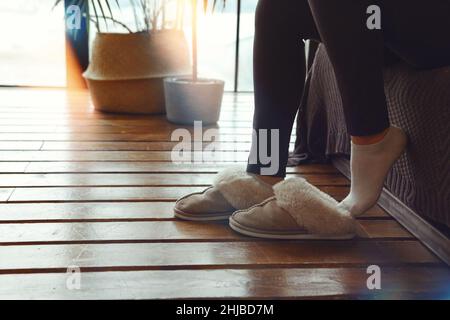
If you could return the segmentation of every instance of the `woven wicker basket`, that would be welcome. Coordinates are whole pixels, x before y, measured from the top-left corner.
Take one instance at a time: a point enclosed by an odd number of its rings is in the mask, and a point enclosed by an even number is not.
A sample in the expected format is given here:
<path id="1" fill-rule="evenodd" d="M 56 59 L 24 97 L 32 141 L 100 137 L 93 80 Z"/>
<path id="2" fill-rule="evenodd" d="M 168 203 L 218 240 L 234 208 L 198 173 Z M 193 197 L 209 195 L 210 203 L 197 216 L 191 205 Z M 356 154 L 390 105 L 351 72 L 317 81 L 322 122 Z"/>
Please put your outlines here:
<path id="1" fill-rule="evenodd" d="M 164 77 L 189 75 L 190 71 L 190 66 L 188 46 L 183 32 L 176 30 L 165 30 L 148 33 L 144 32 L 129 34 L 105 33 L 98 33 L 94 42 L 90 64 L 83 76 L 86 78 L 94 105 L 97 110 L 108 112 L 156 114 L 165 112 L 163 81 Z"/>

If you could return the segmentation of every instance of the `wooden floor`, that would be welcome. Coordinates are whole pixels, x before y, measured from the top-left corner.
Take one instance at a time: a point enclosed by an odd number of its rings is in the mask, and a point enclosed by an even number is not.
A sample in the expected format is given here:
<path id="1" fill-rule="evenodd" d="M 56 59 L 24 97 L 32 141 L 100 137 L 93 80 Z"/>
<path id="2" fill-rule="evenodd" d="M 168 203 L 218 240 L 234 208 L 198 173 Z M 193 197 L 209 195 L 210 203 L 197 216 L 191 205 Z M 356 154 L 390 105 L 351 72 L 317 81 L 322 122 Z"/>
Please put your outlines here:
<path id="1" fill-rule="evenodd" d="M 239 162 L 244 164 L 249 146 L 252 110 L 252 95 L 226 95 L 219 127 L 222 155 L 220 164 L 173 164 L 169 155 L 175 143 L 170 141 L 172 131 L 177 128 L 160 117 L 117 115 L 96 113 L 90 104 L 87 92 L 68 93 L 61 90 L 0 89 L 0 298 L 132 298 L 309 298 L 322 297 L 345 298 L 386 298 L 449 297 L 450 270 L 394 220 L 376 206 L 358 220 L 358 238 L 350 241 L 262 241 L 240 236 L 230 230 L 225 223 L 194 223 L 178 221 L 172 218 L 172 209 L 175 199 L 189 192 L 200 190 L 211 184 L 214 174 L 220 169 Z M 349 182 L 332 167 L 327 165 L 309 165 L 289 169 L 289 176 L 301 175 L 337 199 L 341 199 L 349 190 Z M 367 290 L 367 267 L 375 264 L 381 267 L 381 290 Z M 67 273 L 69 267 L 81 268 L 80 289 L 66 284 L 74 277 Z"/>

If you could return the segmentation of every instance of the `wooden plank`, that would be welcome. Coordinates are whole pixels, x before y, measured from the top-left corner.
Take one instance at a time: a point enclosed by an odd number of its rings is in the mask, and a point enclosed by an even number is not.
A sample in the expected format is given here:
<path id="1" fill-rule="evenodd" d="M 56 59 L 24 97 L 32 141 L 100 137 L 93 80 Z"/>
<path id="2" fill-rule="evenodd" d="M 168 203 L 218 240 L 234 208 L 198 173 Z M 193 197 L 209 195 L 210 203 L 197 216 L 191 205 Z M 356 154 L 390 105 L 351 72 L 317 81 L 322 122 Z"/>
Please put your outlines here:
<path id="1" fill-rule="evenodd" d="M 434 254 L 427 249 L 426 246 L 416 239 L 413 241 L 383 241 L 375 242 L 383 256 L 386 261 L 391 261 L 394 263 L 428 263 L 435 259 L 442 265 L 444 266 L 444 263 Z"/>
<path id="2" fill-rule="evenodd" d="M 67 243 L 74 242 L 81 243 L 104 242 L 134 242 L 193 241 L 244 241 L 252 238 L 238 235 L 230 229 L 226 222 L 208 223 L 191 222 L 176 220 L 172 221 L 142 221 L 78 223 L 36 223 L 26 224 L 18 223 L 0 224 L 0 241 L 1 245 L 22 244 L 37 244 L 54 242 L 59 243 Z M 357 221 L 364 229 L 376 223 L 377 228 L 373 227 L 371 233 L 358 232 L 358 237 L 362 239 L 414 239 L 409 233 L 395 226 L 397 222 L 388 220 L 384 221 L 368 221 Z"/>
<path id="3" fill-rule="evenodd" d="M 23 115 L 4 117 L 0 118 L 0 126 L 9 127 L 16 127 L 33 126 L 37 130 L 46 125 L 63 130 L 73 126 L 73 129 L 79 129 L 83 127 L 100 127 L 104 126 L 117 127 L 129 127 L 133 126 L 137 130 L 151 130 L 152 125 L 148 125 L 153 121 L 145 121 L 152 118 L 142 117 L 138 119 L 115 119 L 102 116 L 90 115 L 75 116 L 69 115 L 54 115 L 51 113 L 40 113 L 35 117 L 31 114 L 23 113 Z M 219 118 L 218 123 L 214 125 L 203 125 L 204 129 L 216 127 L 217 124 L 223 129 L 244 128 L 251 128 L 252 118 L 253 112 L 247 112 L 239 110 L 228 112 L 223 112 Z M 193 128 L 194 123 L 187 125 L 182 125 L 174 124 L 165 120 L 161 120 L 155 127 L 160 129 L 181 128 Z M 236 118 L 235 113 L 239 113 L 240 118 Z"/>
<path id="4" fill-rule="evenodd" d="M 73 110 L 89 112 L 96 112 L 91 102 L 88 94 L 84 94 L 79 96 L 75 96 L 70 92 L 48 92 L 44 94 L 35 95 L 28 89 L 19 94 L 12 94 L 8 91 L 12 90 L 8 88 L 1 90 L 2 99 L 0 102 L 0 108 L 9 108 L 17 111 L 23 109 L 31 109 L 37 111 L 52 109 L 59 111 L 66 110 Z M 226 93 L 223 100 L 223 107 L 234 106 L 244 107 L 253 105 L 253 98 L 243 99 L 241 97 L 235 98 L 228 98 Z"/>
<path id="5" fill-rule="evenodd" d="M 43 145 L 43 141 L 0 141 L 0 149 L 1 151 L 6 150 L 40 150 L 41 146 Z"/>
<path id="6" fill-rule="evenodd" d="M 151 220 L 172 219 L 174 202 L 157 202 L 98 202 L 56 203 L 0 203 L 0 223 L 23 222 L 72 222 L 76 221 L 80 222 L 109 221 Z M 372 218 L 371 219 L 389 218 L 380 208 L 372 210 L 358 219 Z"/>
<path id="7" fill-rule="evenodd" d="M 362 237 L 375 238 L 386 237 L 390 238 L 405 239 L 410 239 L 415 237 L 404 228 L 395 220 L 358 220 L 358 235 Z"/>
<path id="8" fill-rule="evenodd" d="M 31 162 L 36 161 L 172 161 L 172 152 L 168 151 L 72 151 L 2 151 L 0 154 L 0 161 L 5 161 L 9 162 L 18 161 L 27 161 Z M 213 154 L 217 161 L 234 162 L 238 161 L 243 162 L 248 160 L 248 152 L 224 152 L 218 151 Z M 186 152 L 182 154 L 188 159 L 194 159 L 195 155 L 195 152 Z M 206 158 L 207 154 L 202 153 Z"/>
<path id="9" fill-rule="evenodd" d="M 27 162 L 0 162 L 0 173 L 20 173 L 25 172 L 26 169 L 29 163 Z"/>
<path id="10" fill-rule="evenodd" d="M 146 133 L 0 133 L 0 141 L 15 141 L 19 140 L 28 141 L 105 141 L 171 141 L 171 132 L 155 133 Z M 239 142 L 251 142 L 251 134 L 221 134 L 217 137 L 217 141 L 232 142 L 238 141 Z M 192 137 L 192 141 L 197 140 L 193 135 Z"/>
<path id="11" fill-rule="evenodd" d="M 375 206 L 371 208 L 366 212 L 360 216 L 357 217 L 357 219 L 378 219 L 382 218 L 387 219 L 392 219 L 392 217 L 381 208 L 377 205 L 375 205 Z"/>
<path id="12" fill-rule="evenodd" d="M 156 222 L 114 222 L 92 223 L 50 223 L 28 224 L 0 224 L 0 244 L 37 244 L 54 242 L 59 243 L 69 243 L 74 242 L 81 243 L 104 242 L 124 242 L 128 241 L 135 242 L 186 241 L 192 242 L 197 241 L 239 241 L 247 240 L 247 238 L 239 235 L 231 230 L 228 226 L 222 223 L 194 223 L 182 221 L 158 221 Z"/>
<path id="13" fill-rule="evenodd" d="M 216 175 L 209 173 L 193 173 L 181 175 L 177 174 L 167 173 L 94 173 L 84 174 L 82 173 L 70 174 L 8 174 L 1 174 L 0 187 L 57 187 L 86 186 L 208 186 L 213 184 Z M 323 174 L 319 175 L 311 174 L 300 175 L 314 185 L 325 186 L 349 186 L 348 180 L 340 175 L 334 174 Z M 296 174 L 291 175 L 292 176 L 301 176 Z"/>
<path id="14" fill-rule="evenodd" d="M 61 151 L 61 150 L 94 151 L 170 151 L 180 144 L 176 141 L 153 141 L 155 142 L 143 141 L 138 142 L 130 141 L 121 141 L 117 142 L 105 141 L 88 142 L 78 141 L 66 141 L 62 142 L 52 141 L 47 142 L 35 141 L 0 141 L 0 150 L 44 150 L 42 151 L 54 150 Z M 227 151 L 231 152 L 236 151 L 244 151 L 249 152 L 251 148 L 251 142 L 216 142 L 213 149 L 220 151 Z M 207 148 L 211 148 L 211 142 L 203 142 L 202 145 L 203 149 Z M 294 142 L 290 144 L 290 149 L 293 150 L 294 146 Z"/>
<path id="15" fill-rule="evenodd" d="M 136 126 L 132 124 L 121 124 L 116 121 L 112 121 L 109 123 L 104 123 L 103 126 L 91 125 L 87 125 L 86 120 L 80 120 L 76 122 L 72 119 L 71 121 L 76 123 L 67 123 L 63 126 L 54 126 L 54 122 L 61 121 L 56 119 L 48 122 L 46 126 L 44 124 L 42 127 L 36 126 L 35 120 L 24 120 L 18 119 L 15 127 L 10 124 L 4 127 L 7 131 L 0 131 L 3 133 L 22 133 L 81 133 L 104 134 L 125 133 L 146 134 L 155 132 L 162 133 L 167 133 L 169 137 L 176 129 L 184 129 L 194 134 L 194 130 L 192 126 L 191 127 L 170 125 L 166 124 L 157 126 Z M 203 133 L 207 130 L 211 133 L 213 129 L 216 136 L 220 134 L 227 135 L 233 134 L 236 135 L 251 135 L 251 124 L 247 123 L 245 126 L 233 127 L 203 127 Z M 94 124 L 99 122 L 95 120 L 88 123 Z M 1 122 L 6 122 L 5 118 Z M 86 125 L 80 125 L 84 123 Z"/>
<path id="16" fill-rule="evenodd" d="M 8 200 L 14 189 L 12 188 L 0 188 L 0 201 L 2 201 L 3 202 Z"/>
<path id="17" fill-rule="evenodd" d="M 42 108 L 30 107 L 25 106 L 21 107 L 0 107 L 0 113 L 5 114 L 5 118 L 10 119 L 16 119 L 18 118 L 31 119 L 35 114 L 37 118 L 44 118 L 47 114 L 50 118 L 73 119 L 78 119 L 85 118 L 94 119 L 92 118 L 109 120 L 120 119 L 139 119 L 137 118 L 146 119 L 166 119 L 165 115 L 140 115 L 124 114 L 104 113 L 98 112 L 95 110 L 72 107 L 67 108 L 63 107 L 57 108 L 58 107 Z M 242 112 L 248 116 L 254 109 L 253 104 L 245 103 L 239 103 L 237 106 L 229 103 L 223 103 L 221 110 L 221 115 Z M 247 121 L 251 123 L 251 116 Z"/>
<path id="18" fill-rule="evenodd" d="M 92 113 L 102 115 L 115 115 L 114 113 L 110 113 L 98 111 L 93 106 L 90 101 L 86 101 L 86 99 L 71 99 L 70 104 L 60 103 L 59 105 L 55 104 L 51 104 L 41 105 L 38 107 L 28 103 L 26 104 L 15 104 L 14 106 L 8 105 L 0 105 L 0 110 L 9 110 L 9 112 L 16 113 L 20 112 L 23 110 L 28 110 L 36 112 L 43 110 L 53 110 L 57 113 L 66 111 L 66 112 L 70 111 L 80 113 Z M 237 110 L 246 109 L 252 109 L 254 105 L 253 101 L 243 100 L 235 100 L 237 101 L 228 100 L 224 98 L 222 102 L 222 110 L 239 109 Z M 140 114 L 142 116 L 157 116 L 159 115 Z M 140 116 L 138 114 L 130 114 L 130 117 Z M 127 115 L 118 113 L 117 115 Z"/>
<path id="19" fill-rule="evenodd" d="M 194 243 L 156 243 L 61 245 L 0 246 L 0 256 L 10 258 L 0 260 L 0 274 L 30 272 L 65 272 L 68 265 L 76 265 L 84 271 L 116 270 L 188 269 L 260 268 L 265 267 L 309 267 L 366 266 L 374 264 L 386 266 L 406 264 L 444 266 L 441 262 L 417 241 L 391 242 L 345 242 L 305 241 L 303 242 L 249 242 L 225 243 L 208 242 Z"/>
<path id="20" fill-rule="evenodd" d="M 34 108 L 10 108 L 0 107 L 0 112 L 3 116 L 2 119 L 9 120 L 3 124 L 10 123 L 14 125 L 22 125 L 14 120 L 26 120 L 43 119 L 43 123 L 33 122 L 41 126 L 49 120 L 59 120 L 63 123 L 70 121 L 75 121 L 81 125 L 117 124 L 124 125 L 124 124 L 141 126 L 149 126 L 153 124 L 159 126 L 163 125 L 176 126 L 182 126 L 168 121 L 165 115 L 135 115 L 125 114 L 103 113 L 88 110 L 88 111 L 73 109 L 61 109 L 50 108 L 46 109 L 42 108 L 38 111 Z M 232 121 L 219 118 L 218 124 L 228 124 L 232 127 L 240 126 L 243 122 L 251 125 L 253 108 L 247 105 L 240 107 L 236 107 L 229 105 L 223 105 L 221 111 L 221 117 L 227 116 L 232 117 L 237 111 L 241 117 L 237 118 L 238 121 Z M 80 120 L 87 120 L 86 123 L 81 123 Z M 97 124 L 93 122 L 88 120 L 97 120 Z M 56 123 L 56 125 L 61 125 L 61 123 Z"/>
<path id="21" fill-rule="evenodd" d="M 178 142 L 127 142 L 122 142 L 44 142 L 42 146 L 41 150 L 72 150 L 95 151 L 170 151 L 180 143 Z M 215 150 L 228 151 L 249 151 L 251 147 L 251 142 L 222 142 L 215 145 Z M 203 149 L 211 144 L 206 141 L 203 145 Z M 0 148 L 2 146 L 0 142 Z"/>
<path id="22" fill-rule="evenodd" d="M 88 119 L 107 120 L 150 120 L 149 122 L 158 120 L 161 122 L 171 123 L 167 120 L 165 115 L 139 115 L 125 114 L 103 113 L 92 110 L 77 108 L 76 107 L 68 108 L 63 107 L 59 108 L 54 107 L 48 108 L 41 108 L 38 110 L 34 107 L 0 107 L 0 113 L 5 115 L 4 119 L 12 120 L 23 119 L 35 119 L 74 120 Z M 218 123 L 230 122 L 232 126 L 242 123 L 251 123 L 252 119 L 252 114 L 255 106 L 245 103 L 238 106 L 234 106 L 230 104 L 223 104 L 222 107 Z M 237 113 L 241 114 L 245 117 L 236 118 L 237 121 L 231 121 L 231 117 L 236 115 Z"/>
<path id="23" fill-rule="evenodd" d="M 82 127 L 75 127 L 71 126 L 67 129 L 64 129 L 63 132 L 56 132 L 56 129 L 49 128 L 46 132 L 36 132 L 28 131 L 27 127 L 24 123 L 23 132 L 19 137 L 14 140 L 31 140 L 25 138 L 31 136 L 31 134 L 38 133 L 42 136 L 46 135 L 50 139 L 40 139 L 43 140 L 51 140 L 52 136 L 88 135 L 88 134 L 97 136 L 100 141 L 103 135 L 120 134 L 127 134 L 132 137 L 135 136 L 141 137 L 142 136 L 147 136 L 147 138 L 154 138 L 158 139 L 161 137 L 165 137 L 167 141 L 171 141 L 171 135 L 175 134 L 175 130 L 180 129 L 187 130 L 183 131 L 190 134 L 190 139 L 194 139 L 194 129 L 190 128 L 165 128 L 167 129 L 150 128 L 143 130 L 138 130 L 134 129 L 130 130 L 123 129 L 120 127 L 116 127 L 102 128 L 99 133 L 97 129 L 93 132 L 89 132 Z M 216 137 L 224 135 L 225 136 L 239 136 L 243 135 L 251 137 L 252 132 L 250 128 L 214 128 L 215 132 L 209 132 Z M 2 138 L 7 137 L 8 133 L 1 132 L 1 140 L 11 140 Z M 202 138 L 201 131 L 195 136 L 200 139 Z M 175 136 L 174 141 L 178 141 L 179 137 Z M 202 131 L 206 132 L 207 128 Z"/>
<path id="24" fill-rule="evenodd" d="M 215 174 L 192 174 L 180 175 L 168 173 L 161 174 L 157 173 L 152 174 L 138 173 L 93 173 L 89 174 L 1 174 L 0 187 L 57 187 L 100 186 L 104 187 L 113 186 L 206 186 L 211 185 L 214 180 Z M 346 180 L 338 176 L 334 177 L 330 176 L 331 179 L 330 184 L 342 182 L 345 186 Z M 317 181 L 325 181 L 328 176 L 320 177 L 323 179 L 318 179 L 314 176 L 310 177 Z"/>
<path id="25" fill-rule="evenodd" d="M 159 115 L 148 115 L 142 114 L 140 115 L 136 114 L 104 113 L 96 110 L 91 106 L 74 105 L 70 106 L 66 105 L 59 105 L 33 106 L 27 105 L 5 106 L 0 106 L 0 112 L 5 114 L 9 118 L 19 118 L 17 117 L 31 118 L 34 114 L 39 115 L 43 118 L 42 114 L 47 114 L 51 116 L 68 117 L 80 118 L 81 117 L 96 117 L 100 119 L 117 119 L 128 116 L 131 119 L 141 117 L 146 119 L 152 117 L 166 117 Z M 242 111 L 245 113 L 249 113 L 253 111 L 254 107 L 253 103 L 241 102 L 235 104 L 226 102 L 222 103 L 221 114 L 229 114 Z"/>
<path id="26" fill-rule="evenodd" d="M 205 187 L 68 187 L 46 188 L 43 187 L 39 188 L 19 188 L 14 191 L 9 200 L 12 202 L 30 202 L 41 201 L 45 202 L 68 201 L 135 201 L 158 200 L 168 201 L 177 199 L 189 193 L 201 191 Z M 337 199 L 341 199 L 348 194 L 349 187 L 339 186 L 319 186 L 319 189 L 329 194 Z"/>
<path id="27" fill-rule="evenodd" d="M 386 299 L 413 298 L 423 297 L 430 298 L 448 297 L 448 287 L 442 285 L 449 282 L 450 271 L 446 268 L 404 267 L 382 268 L 383 290 L 368 290 L 366 283 L 368 275 L 365 268 L 351 268 L 291 269 L 277 268 L 273 269 L 215 270 L 168 270 L 82 273 L 80 290 L 68 290 L 67 283 L 68 275 L 62 273 L 44 274 L 0 275 L 0 298 L 5 299 L 99 299 L 137 299 L 212 298 L 251 298 L 255 299 L 300 298 L 361 298 L 365 297 Z"/>
<path id="28" fill-rule="evenodd" d="M 95 220 L 102 221 L 123 219 L 121 220 L 164 219 L 169 219 L 173 218 L 173 210 L 174 202 L 106 202 L 96 203 L 82 202 L 80 203 L 0 203 L 0 222 L 9 222 L 20 221 L 24 222 L 35 221 L 47 222 L 52 221 L 90 221 Z"/>
<path id="29" fill-rule="evenodd" d="M 169 173 L 173 172 L 180 173 L 192 173 L 199 172 L 216 173 L 234 165 L 230 163 L 204 164 L 199 165 L 194 163 L 186 163 L 180 164 L 169 162 L 119 162 L 115 161 L 107 162 L 91 162 L 87 161 L 83 162 L 64 162 L 30 162 L 26 169 L 27 173 L 108 173 L 130 173 L 134 172 L 151 173 Z M 312 164 L 286 168 L 288 174 L 296 173 L 303 174 L 307 173 L 322 174 L 328 174 L 337 173 L 337 170 L 328 165 Z M 6 162 L 0 162 L 0 167 Z M 245 164 L 241 167 L 245 170 Z M 16 162 L 15 164 L 21 164 Z"/>
<path id="30" fill-rule="evenodd" d="M 95 110 L 93 104 L 91 103 L 89 94 L 82 96 L 73 96 L 71 92 L 67 92 L 66 98 L 58 101 L 50 97 L 46 98 L 48 103 L 43 104 L 42 101 L 22 100 L 16 97 L 14 101 L 2 101 L 0 108 L 14 108 L 18 109 L 25 108 L 34 108 L 34 110 L 39 110 L 39 108 L 50 109 L 58 109 L 58 107 L 65 109 L 74 109 L 93 112 L 100 112 Z M 237 94 L 229 92 L 225 92 L 222 101 L 222 106 L 252 106 L 254 101 L 253 94 L 249 94 L 250 98 L 244 98 L 240 97 L 243 93 L 239 93 Z M 51 103 L 56 102 L 58 103 Z"/>
<path id="31" fill-rule="evenodd" d="M 125 126 L 109 124 L 107 125 L 84 125 L 86 126 L 68 124 L 64 126 L 53 126 L 50 124 L 39 126 L 32 124 L 27 125 L 0 125 L 0 133 L 61 133 L 68 133 L 110 134 L 132 134 L 130 133 L 138 134 L 146 134 L 156 132 L 165 133 L 172 133 L 176 128 L 158 128 L 143 126 Z M 251 124 L 243 123 L 242 125 L 231 128 L 226 126 L 223 126 L 219 133 L 224 134 L 237 133 L 242 132 L 242 134 L 246 134 L 250 132 Z M 60 120 L 53 120 L 56 122 Z"/>
<path id="32" fill-rule="evenodd" d="M 40 150 L 72 150 L 95 151 L 119 151 L 123 150 L 132 151 L 170 151 L 180 143 L 175 141 L 147 142 L 130 142 L 126 141 L 118 142 L 54 142 L 44 142 Z M 215 150 L 228 151 L 250 151 L 251 147 L 251 142 L 218 142 L 215 146 Z M 210 146 L 211 142 L 203 142 L 203 148 Z M 294 147 L 293 141 L 290 145 L 292 150 Z M 14 142 L 6 142 L 10 144 Z"/>
<path id="33" fill-rule="evenodd" d="M 118 120 L 114 119 L 88 119 L 83 118 L 75 119 L 71 117 L 55 117 L 42 115 L 42 117 L 30 118 L 16 117 L 18 118 L 6 118 L 4 117 L 0 118 L 0 125 L 11 126 L 11 125 L 24 126 L 33 125 L 31 126 L 46 125 L 55 126 L 55 122 L 59 126 L 74 126 L 78 127 L 90 125 L 96 125 L 127 126 L 144 126 L 150 131 L 152 130 L 148 123 L 145 118 L 139 119 Z M 240 122 L 244 121 L 248 125 L 244 128 L 235 127 L 231 128 L 220 128 L 220 132 L 227 133 L 248 133 L 251 128 L 250 122 L 247 122 L 251 119 L 253 112 L 239 111 Z M 153 130 L 164 130 L 171 131 L 181 127 L 182 128 L 191 129 L 193 130 L 192 126 L 184 126 L 172 124 L 164 120 L 160 120 L 160 123 Z M 220 118 L 221 121 L 230 121 L 235 119 L 235 115 L 225 113 Z"/>
<path id="34" fill-rule="evenodd" d="M 10 197 L 9 201 L 23 202 L 38 201 L 125 201 L 163 200 L 164 201 L 177 199 L 189 193 L 202 191 L 205 187 L 115 187 L 61 187 L 59 188 L 22 188 L 16 189 Z"/>

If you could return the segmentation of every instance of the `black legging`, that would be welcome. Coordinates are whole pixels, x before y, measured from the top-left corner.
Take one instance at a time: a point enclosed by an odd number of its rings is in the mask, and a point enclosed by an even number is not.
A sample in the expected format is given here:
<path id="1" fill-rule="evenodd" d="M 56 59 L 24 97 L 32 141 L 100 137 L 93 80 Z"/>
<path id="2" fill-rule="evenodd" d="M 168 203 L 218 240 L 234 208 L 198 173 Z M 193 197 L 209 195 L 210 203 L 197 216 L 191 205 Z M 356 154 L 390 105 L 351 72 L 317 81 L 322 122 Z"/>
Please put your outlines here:
<path id="1" fill-rule="evenodd" d="M 416 68 L 428 69 L 450 65 L 450 0 L 259 0 L 256 12 L 254 51 L 254 72 L 255 112 L 253 122 L 253 129 L 279 129 L 279 169 L 275 176 L 284 176 L 287 162 L 291 131 L 303 92 L 305 79 L 305 53 L 303 40 L 310 39 L 321 41 L 325 46 L 335 72 L 342 99 L 348 134 L 355 136 L 366 136 L 378 133 L 389 127 L 389 123 L 386 99 L 384 91 L 383 72 L 385 49 L 395 53 L 398 57 Z M 367 8 L 374 4 L 381 8 L 381 30 L 369 30 L 366 23 L 369 16 Z M 262 167 L 269 167 L 261 164 L 248 164 L 247 171 L 259 174 Z M 252 150 L 257 151 L 258 139 L 254 137 Z"/>

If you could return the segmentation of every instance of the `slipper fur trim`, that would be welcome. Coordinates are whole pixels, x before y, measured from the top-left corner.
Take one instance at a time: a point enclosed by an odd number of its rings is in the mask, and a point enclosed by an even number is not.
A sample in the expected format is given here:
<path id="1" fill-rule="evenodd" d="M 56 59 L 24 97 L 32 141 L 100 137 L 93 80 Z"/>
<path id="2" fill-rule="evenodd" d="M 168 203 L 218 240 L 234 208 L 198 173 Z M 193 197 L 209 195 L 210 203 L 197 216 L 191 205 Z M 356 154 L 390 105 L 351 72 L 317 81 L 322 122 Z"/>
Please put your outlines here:
<path id="1" fill-rule="evenodd" d="M 270 197 L 273 196 L 273 190 L 272 186 L 262 181 L 252 174 L 246 172 L 240 168 L 227 168 L 218 174 L 215 179 L 213 185 L 218 188 L 218 189 L 227 201 L 235 208 L 239 210 L 248 208 L 256 204 L 261 202 Z"/>
<path id="2" fill-rule="evenodd" d="M 291 178 L 276 184 L 273 188 L 278 205 L 291 214 L 298 224 L 309 232 L 315 234 L 347 234 L 355 232 L 355 223 L 349 212 L 341 208 L 337 207 L 338 203 L 330 196 L 309 183 L 304 178 Z"/>

